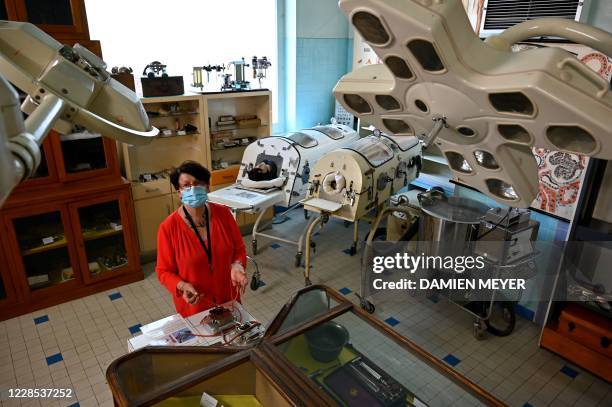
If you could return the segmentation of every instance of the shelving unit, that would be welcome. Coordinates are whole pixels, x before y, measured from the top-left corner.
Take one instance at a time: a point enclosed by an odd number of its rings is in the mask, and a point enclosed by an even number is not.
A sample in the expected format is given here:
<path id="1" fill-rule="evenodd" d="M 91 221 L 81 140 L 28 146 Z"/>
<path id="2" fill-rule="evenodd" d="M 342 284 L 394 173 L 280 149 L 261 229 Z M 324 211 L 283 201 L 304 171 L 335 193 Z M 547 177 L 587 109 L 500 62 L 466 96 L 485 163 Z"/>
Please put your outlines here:
<path id="1" fill-rule="evenodd" d="M 271 113 L 271 92 L 266 90 L 258 91 L 215 93 L 201 95 L 204 101 L 205 115 L 208 119 L 205 124 L 206 146 L 209 157 L 208 165 L 212 172 L 211 186 L 216 189 L 234 182 L 238 171 L 238 165 L 241 161 L 244 150 L 247 144 L 225 148 L 217 147 L 225 141 L 238 142 L 243 139 L 248 139 L 250 143 L 261 137 L 271 136 L 271 124 L 272 120 Z M 220 127 L 216 124 L 221 116 L 245 116 L 247 115 L 256 116 L 259 121 L 259 125 L 246 127 L 234 126 Z"/>

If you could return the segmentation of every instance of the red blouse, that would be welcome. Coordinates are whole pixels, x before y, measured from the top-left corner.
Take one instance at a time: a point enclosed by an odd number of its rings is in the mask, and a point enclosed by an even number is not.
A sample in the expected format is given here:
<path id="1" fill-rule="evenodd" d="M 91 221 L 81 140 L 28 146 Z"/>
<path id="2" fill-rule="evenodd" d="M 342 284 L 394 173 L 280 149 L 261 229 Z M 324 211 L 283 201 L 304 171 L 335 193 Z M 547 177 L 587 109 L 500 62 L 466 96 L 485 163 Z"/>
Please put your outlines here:
<path id="1" fill-rule="evenodd" d="M 236 290 L 231 281 L 231 263 L 239 262 L 246 267 L 246 249 L 236 222 L 229 209 L 223 206 L 212 203 L 208 203 L 210 215 L 210 238 L 212 246 L 213 271 L 210 270 L 207 255 L 193 230 L 183 219 L 177 211 L 173 212 L 160 226 L 158 233 L 156 271 L 159 281 L 171 292 L 177 312 L 184 317 L 189 316 L 230 300 L 236 298 Z M 176 287 L 181 280 L 191 283 L 201 296 L 198 304 L 192 305 L 185 302 Z"/>

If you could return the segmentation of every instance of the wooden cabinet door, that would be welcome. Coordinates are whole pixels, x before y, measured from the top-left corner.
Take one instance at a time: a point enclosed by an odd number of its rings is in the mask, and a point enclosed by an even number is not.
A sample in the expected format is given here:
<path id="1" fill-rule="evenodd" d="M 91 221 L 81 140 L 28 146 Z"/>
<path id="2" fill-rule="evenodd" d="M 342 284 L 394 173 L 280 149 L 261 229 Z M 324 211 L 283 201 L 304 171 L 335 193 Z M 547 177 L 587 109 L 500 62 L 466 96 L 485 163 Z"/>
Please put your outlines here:
<path id="1" fill-rule="evenodd" d="M 12 263 L 9 262 L 9 258 L 4 251 L 6 244 L 2 237 L 5 235 L 4 228 L 0 224 L 0 229 L 2 233 L 0 236 L 0 314 L 2 313 L 1 306 L 17 303 L 21 297 L 20 293 L 18 293 L 16 287 L 13 283 L 13 268 Z M 0 320 L 4 320 L 6 318 L 0 318 Z"/>
<path id="2" fill-rule="evenodd" d="M 140 200 L 134 202 L 136 222 L 137 226 L 141 252 L 144 253 L 153 251 L 157 249 L 157 235 L 159 226 L 173 211 L 173 201 L 171 195 L 169 194 Z"/>
<path id="3" fill-rule="evenodd" d="M 49 34 L 57 39 L 71 38 L 74 39 L 89 39 L 89 35 L 84 0 L 12 0 L 14 7 L 17 20 L 22 21 L 30 22 L 36 25 Z"/>
<path id="4" fill-rule="evenodd" d="M 137 244 L 134 240 L 133 226 L 129 214 L 129 189 L 124 189 L 114 192 L 110 192 L 88 199 L 69 204 L 69 208 L 71 217 L 80 266 L 85 284 L 88 284 L 114 277 L 118 275 L 132 271 L 140 267 L 139 262 L 135 248 Z"/>
<path id="5" fill-rule="evenodd" d="M 82 280 L 78 266 L 78 258 L 74 244 L 74 238 L 70 224 L 70 217 L 67 207 L 61 204 L 42 204 L 35 206 L 21 207 L 4 212 L 3 223 L 7 233 L 4 239 L 6 254 L 10 256 L 9 261 L 13 267 L 14 284 L 23 294 L 25 299 L 43 303 L 49 299 L 49 303 L 62 294 L 79 286 Z"/>

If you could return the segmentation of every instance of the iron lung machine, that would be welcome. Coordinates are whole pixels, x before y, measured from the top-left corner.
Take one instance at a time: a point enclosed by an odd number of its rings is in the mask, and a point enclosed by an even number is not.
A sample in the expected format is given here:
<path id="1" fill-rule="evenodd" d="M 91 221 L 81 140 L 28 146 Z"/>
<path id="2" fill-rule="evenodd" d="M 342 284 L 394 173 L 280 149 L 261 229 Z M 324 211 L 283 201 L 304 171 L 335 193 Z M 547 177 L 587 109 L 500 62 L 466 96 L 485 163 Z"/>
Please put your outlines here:
<path id="1" fill-rule="evenodd" d="M 306 233 L 305 279 L 306 285 L 310 284 L 310 242 L 315 227 L 324 224 L 331 217 L 354 223 L 353 244 L 349 253 L 354 254 L 356 250 L 358 237 L 358 223 L 360 219 L 367 218 L 370 214 L 380 210 L 388 200 L 390 196 L 409 184 L 413 179 L 417 178 L 421 167 L 422 143 L 414 136 L 393 136 L 376 131 L 374 135 L 361 138 L 348 146 L 328 153 L 317 162 L 312 171 L 308 193 L 303 203 L 306 210 L 321 213 L 310 225 Z"/>
<path id="2" fill-rule="evenodd" d="M 417 138 L 412 136 L 371 135 L 363 138 L 342 149 L 338 149 L 326 155 L 318 161 L 313 170 L 308 196 L 303 202 L 307 210 L 326 213 L 344 220 L 355 222 L 383 203 L 393 194 L 405 186 L 419 174 L 421 157 L 421 145 Z"/>

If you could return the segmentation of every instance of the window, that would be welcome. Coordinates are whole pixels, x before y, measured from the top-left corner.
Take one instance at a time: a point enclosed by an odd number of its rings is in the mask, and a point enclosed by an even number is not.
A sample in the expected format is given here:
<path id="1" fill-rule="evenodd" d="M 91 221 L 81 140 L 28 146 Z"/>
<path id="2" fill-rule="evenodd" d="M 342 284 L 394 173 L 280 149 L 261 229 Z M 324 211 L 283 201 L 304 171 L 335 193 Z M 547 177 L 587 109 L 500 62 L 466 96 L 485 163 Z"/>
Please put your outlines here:
<path id="1" fill-rule="evenodd" d="M 160 61 L 168 66 L 168 75 L 183 75 L 186 91 L 192 82 L 192 66 L 227 64 L 243 57 L 249 64 L 253 56 L 267 56 L 273 65 L 267 71 L 268 76 L 261 85 L 271 90 L 273 95 L 273 122 L 278 121 L 278 77 L 276 0 L 249 1 L 245 0 L 227 0 L 220 2 L 193 0 L 183 0 L 171 3 L 157 0 L 85 0 L 91 38 L 101 41 L 103 55 L 109 70 L 114 66 L 131 66 L 134 70 L 136 86 L 140 86 L 139 79 L 145 66 L 152 61 Z M 253 79 L 251 70 L 247 67 L 247 76 L 253 88 L 259 87 L 257 79 Z M 216 72 L 210 72 L 211 82 Z M 226 73 L 234 73 L 232 68 Z"/>

